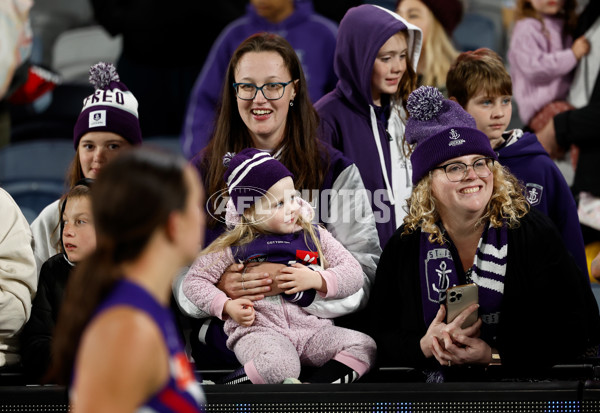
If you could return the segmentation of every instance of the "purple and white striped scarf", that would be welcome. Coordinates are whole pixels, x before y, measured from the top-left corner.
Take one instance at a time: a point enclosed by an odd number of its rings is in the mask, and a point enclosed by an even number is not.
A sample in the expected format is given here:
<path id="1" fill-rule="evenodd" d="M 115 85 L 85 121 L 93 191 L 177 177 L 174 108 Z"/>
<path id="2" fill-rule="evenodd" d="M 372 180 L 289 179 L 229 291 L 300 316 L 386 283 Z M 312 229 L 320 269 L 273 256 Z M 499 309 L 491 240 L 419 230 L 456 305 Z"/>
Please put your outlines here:
<path id="1" fill-rule="evenodd" d="M 485 341 L 495 340 L 496 330 L 499 320 L 501 303 L 504 290 L 504 279 L 506 271 L 508 245 L 507 240 L 507 227 L 505 223 L 500 229 L 488 226 L 483 232 L 479 242 L 471 274 L 471 281 L 479 286 L 479 315 L 483 320 L 482 337 Z M 467 281 L 459 278 L 451 249 L 455 250 L 455 255 L 458 259 L 458 253 L 448 240 L 442 245 L 436 242 L 432 243 L 428 239 L 428 233 L 421 232 L 421 243 L 420 270 L 422 301 L 425 323 L 428 327 L 435 317 L 440 305 L 445 302 L 447 288 L 457 285 L 463 284 Z"/>

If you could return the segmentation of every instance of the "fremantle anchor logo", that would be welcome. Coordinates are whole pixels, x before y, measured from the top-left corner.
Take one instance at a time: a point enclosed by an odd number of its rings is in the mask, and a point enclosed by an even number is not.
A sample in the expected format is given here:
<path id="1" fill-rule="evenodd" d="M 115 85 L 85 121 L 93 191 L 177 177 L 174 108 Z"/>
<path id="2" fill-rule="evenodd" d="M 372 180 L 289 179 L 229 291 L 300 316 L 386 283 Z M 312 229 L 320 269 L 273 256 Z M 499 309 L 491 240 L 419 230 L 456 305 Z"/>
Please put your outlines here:
<path id="1" fill-rule="evenodd" d="M 460 134 L 454 129 L 451 129 L 449 137 L 451 141 L 449 142 L 448 146 L 455 146 L 463 144 L 466 141 L 463 139 L 458 139 L 460 138 Z"/>

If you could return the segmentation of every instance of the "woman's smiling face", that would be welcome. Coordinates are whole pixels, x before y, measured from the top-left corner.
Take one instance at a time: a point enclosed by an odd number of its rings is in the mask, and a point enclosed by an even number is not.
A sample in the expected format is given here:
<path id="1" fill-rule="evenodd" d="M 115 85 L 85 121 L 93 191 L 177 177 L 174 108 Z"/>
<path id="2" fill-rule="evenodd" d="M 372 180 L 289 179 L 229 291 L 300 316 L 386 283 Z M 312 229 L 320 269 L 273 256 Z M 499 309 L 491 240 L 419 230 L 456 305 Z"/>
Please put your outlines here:
<path id="1" fill-rule="evenodd" d="M 295 98 L 294 82 L 285 87 L 282 98 L 275 100 L 267 100 L 260 90 L 252 100 L 243 100 L 237 97 L 237 103 L 240 116 L 248 129 L 253 140 L 255 147 L 261 149 L 273 149 L 281 142 L 285 129 L 287 117 L 290 107 L 290 102 Z M 292 80 L 291 75 L 282 57 L 277 52 L 269 51 L 262 52 L 248 52 L 240 59 L 235 71 L 235 83 L 250 83 L 260 87 L 267 83 L 278 82 L 286 83 Z"/>
<path id="2" fill-rule="evenodd" d="M 432 171 L 432 194 L 436 201 L 436 206 L 439 214 L 443 221 L 452 217 L 479 217 L 483 216 L 491 197 L 493 190 L 493 173 L 486 177 L 480 178 L 475 172 L 472 166 L 468 166 L 465 178 L 457 182 L 451 182 L 447 177 L 443 169 L 436 169 Z M 438 166 L 446 165 L 457 162 L 461 162 L 467 165 L 471 165 L 479 159 L 485 156 L 474 154 L 451 159 Z"/>

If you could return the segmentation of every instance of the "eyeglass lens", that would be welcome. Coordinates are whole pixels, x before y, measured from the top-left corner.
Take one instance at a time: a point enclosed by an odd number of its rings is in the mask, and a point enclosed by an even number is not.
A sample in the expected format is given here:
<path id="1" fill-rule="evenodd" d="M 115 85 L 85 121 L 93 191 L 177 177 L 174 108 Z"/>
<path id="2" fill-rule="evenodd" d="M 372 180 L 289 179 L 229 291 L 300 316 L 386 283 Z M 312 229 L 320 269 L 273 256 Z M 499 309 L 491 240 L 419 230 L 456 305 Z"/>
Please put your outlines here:
<path id="1" fill-rule="evenodd" d="M 265 98 L 270 100 L 274 100 L 279 99 L 283 96 L 285 85 L 281 83 L 267 83 L 260 87 L 253 84 L 245 83 L 243 84 L 238 84 L 236 87 L 236 92 L 238 97 L 245 100 L 253 100 L 258 92 L 260 90 Z"/>
<path id="2" fill-rule="evenodd" d="M 449 180 L 453 182 L 457 182 L 463 180 L 467 176 L 468 172 L 468 166 L 471 166 L 478 177 L 483 178 L 487 177 L 491 174 L 491 170 L 489 168 L 489 163 L 493 160 L 486 158 L 480 159 L 470 165 L 465 164 L 460 162 L 447 165 L 445 169 L 446 174 Z"/>

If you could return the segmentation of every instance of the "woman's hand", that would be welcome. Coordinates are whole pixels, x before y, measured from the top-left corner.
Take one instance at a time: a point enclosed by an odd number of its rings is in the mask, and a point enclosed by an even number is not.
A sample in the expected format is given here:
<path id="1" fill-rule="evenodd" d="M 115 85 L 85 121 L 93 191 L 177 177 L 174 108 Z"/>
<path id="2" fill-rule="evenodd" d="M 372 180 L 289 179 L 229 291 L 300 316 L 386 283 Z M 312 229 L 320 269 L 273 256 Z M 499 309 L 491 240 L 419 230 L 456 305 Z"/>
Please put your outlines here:
<path id="1" fill-rule="evenodd" d="M 447 324 L 444 322 L 446 315 L 446 309 L 445 305 L 441 305 L 436 316 L 430 325 L 425 335 L 421 339 L 420 343 L 422 351 L 427 358 L 434 356 L 441 364 L 446 365 L 448 360 L 453 356 L 445 350 L 448 340 L 453 341 L 457 336 L 461 335 L 472 338 L 478 338 L 482 322 L 480 318 L 471 326 L 465 329 L 460 328 L 466 319 L 472 312 L 476 311 L 479 306 L 478 304 L 472 304 L 460 313 L 451 323 Z"/>
<path id="2" fill-rule="evenodd" d="M 469 337 L 463 334 L 458 334 L 452 339 L 448 333 L 444 333 L 444 349 L 434 346 L 434 355 L 439 362 L 443 365 L 480 364 L 489 364 L 492 360 L 492 349 L 485 341 L 479 338 Z"/>
<path id="3" fill-rule="evenodd" d="M 249 299 L 242 298 L 238 299 L 232 300 L 227 300 L 224 305 L 223 312 L 230 317 L 237 323 L 242 326 L 251 326 L 255 319 L 255 312 L 253 307 L 253 303 Z"/>
<path id="4" fill-rule="evenodd" d="M 488 364 L 491 360 L 491 349 L 487 343 L 479 338 L 482 321 L 480 318 L 470 327 L 463 329 L 461 327 L 464 322 L 472 312 L 476 311 L 479 306 L 478 304 L 472 304 L 460 313 L 453 321 L 442 328 L 441 337 L 435 337 L 432 341 L 432 354 L 441 365 L 449 366 L 453 364 L 474 364 L 479 363 Z"/>
<path id="5" fill-rule="evenodd" d="M 299 263 L 296 263 L 291 266 L 280 269 L 280 275 L 276 276 L 277 285 L 280 289 L 284 290 L 286 294 L 293 294 L 310 289 L 314 289 L 325 294 L 327 291 L 327 286 L 323 278 L 319 272 L 314 271 Z"/>
<path id="6" fill-rule="evenodd" d="M 251 272 L 249 264 L 244 274 L 244 264 L 232 264 L 226 270 L 217 283 L 216 286 L 228 296 L 233 299 L 244 297 L 254 301 L 263 299 L 267 293 L 271 291 L 271 285 L 273 281 L 269 276 L 269 272 Z"/>
<path id="7" fill-rule="evenodd" d="M 434 343 L 439 346 L 439 341 L 437 340 L 442 340 L 442 333 L 446 325 L 444 322 L 446 314 L 446 309 L 444 305 L 440 305 L 440 307 L 433 321 L 429 326 L 425 335 L 421 338 L 420 342 L 421 350 L 428 359 L 434 355 L 433 351 Z"/>

